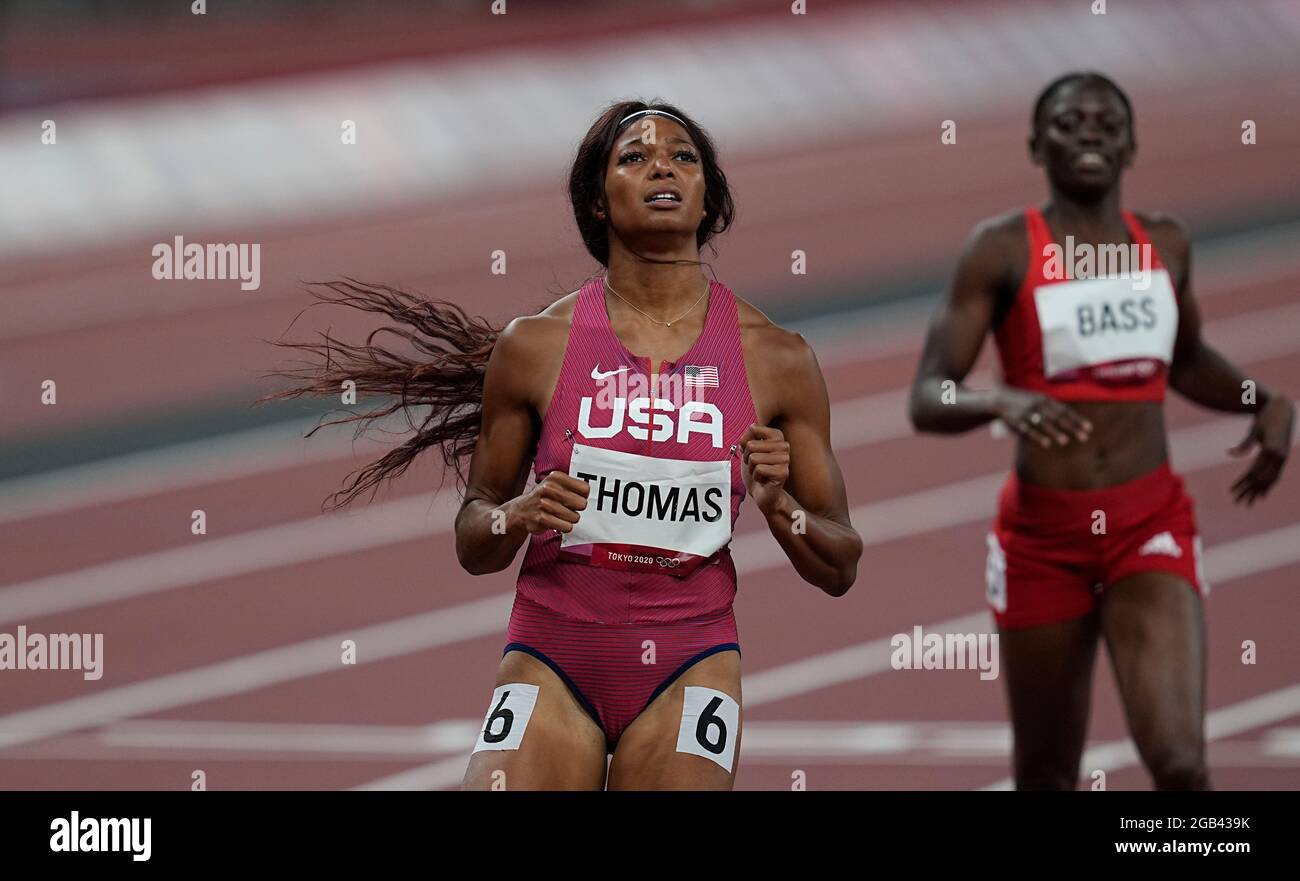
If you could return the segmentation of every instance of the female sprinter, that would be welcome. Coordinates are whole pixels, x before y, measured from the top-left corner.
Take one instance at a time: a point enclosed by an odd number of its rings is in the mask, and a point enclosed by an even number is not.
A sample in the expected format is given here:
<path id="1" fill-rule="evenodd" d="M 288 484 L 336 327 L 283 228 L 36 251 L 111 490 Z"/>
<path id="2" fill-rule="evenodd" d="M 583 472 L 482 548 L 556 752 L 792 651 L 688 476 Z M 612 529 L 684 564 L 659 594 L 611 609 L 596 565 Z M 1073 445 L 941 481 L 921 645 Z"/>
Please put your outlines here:
<path id="1" fill-rule="evenodd" d="M 458 560 L 472 575 L 503 571 L 527 544 L 494 691 L 464 779 L 466 789 L 730 789 L 741 732 L 740 656 L 733 610 L 737 574 L 727 546 L 741 502 L 749 494 L 801 577 L 836 597 L 854 583 L 862 542 L 850 524 L 844 485 L 830 445 L 828 395 L 816 359 L 803 337 L 773 325 L 762 313 L 701 272 L 699 248 L 729 227 L 735 209 L 708 133 L 681 111 L 664 103 L 620 102 L 609 107 L 586 133 L 569 174 L 569 198 L 585 247 L 607 270 L 536 315 L 515 318 L 500 331 L 469 319 L 454 306 L 350 281 L 327 284 L 345 302 L 413 326 L 417 333 L 398 330 L 431 358 L 419 364 L 377 347 L 335 346 L 303 392 L 334 393 L 342 379 L 353 378 L 361 391 L 402 391 L 403 405 L 431 406 L 416 436 L 354 478 L 347 497 L 404 468 L 418 451 L 437 443 L 451 467 L 473 450 L 455 531 Z"/>
<path id="2" fill-rule="evenodd" d="M 986 220 L 975 229 L 958 265 L 951 290 L 932 321 L 911 397 L 911 419 L 919 431 L 957 433 L 998 418 L 1019 435 L 1015 467 L 1002 492 L 987 563 L 988 597 L 1000 629 L 1014 739 L 1014 777 L 1020 789 L 1075 788 L 1089 713 L 1091 672 L 1099 634 L 1104 637 L 1136 748 L 1158 789 L 1208 789 L 1204 734 L 1206 652 L 1201 602 L 1207 587 L 1199 567 L 1200 544 L 1191 501 L 1169 467 L 1162 406 L 1166 385 L 1208 409 L 1254 414 L 1250 432 L 1234 452 L 1260 451 L 1251 468 L 1232 487 L 1238 501 L 1253 502 L 1276 482 L 1290 448 L 1294 417 L 1291 402 L 1260 387 L 1251 399 L 1244 375 L 1202 340 L 1197 304 L 1191 293 L 1189 235 L 1183 224 L 1167 216 L 1129 213 L 1121 208 L 1120 179 L 1136 152 L 1129 98 L 1111 80 L 1094 73 L 1072 73 L 1048 84 L 1035 103 L 1029 147 L 1034 163 L 1046 169 L 1050 195 L 1044 205 Z M 1086 270 L 1064 279 L 1061 265 L 1086 249 L 1057 250 L 1070 237 L 1097 255 L 1137 252 L 1126 279 Z M 981 391 L 962 386 L 990 330 L 997 341 L 1004 385 Z"/>

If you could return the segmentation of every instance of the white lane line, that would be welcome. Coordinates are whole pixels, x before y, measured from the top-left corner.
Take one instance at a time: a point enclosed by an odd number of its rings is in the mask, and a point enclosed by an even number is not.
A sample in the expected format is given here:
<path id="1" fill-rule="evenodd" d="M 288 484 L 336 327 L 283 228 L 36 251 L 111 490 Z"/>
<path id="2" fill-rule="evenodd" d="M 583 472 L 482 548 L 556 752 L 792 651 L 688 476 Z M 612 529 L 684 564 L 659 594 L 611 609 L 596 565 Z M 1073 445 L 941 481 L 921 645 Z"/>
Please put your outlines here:
<path id="1" fill-rule="evenodd" d="M 254 689 L 264 685 L 334 669 L 338 643 L 344 638 L 355 635 L 355 631 L 243 657 L 190 671 L 122 687 L 95 696 L 73 699 L 0 719 L 0 734 L 13 727 L 10 723 L 36 724 L 38 729 L 54 720 L 54 728 L 36 738 L 98 722 L 151 712 L 152 702 L 162 700 L 161 706 L 181 705 L 212 697 Z M 496 610 L 494 619 L 480 623 L 480 628 L 466 628 L 458 638 L 467 639 L 498 632 L 512 602 L 512 593 L 503 593 L 485 600 L 428 613 L 411 619 L 402 619 L 367 629 L 388 628 L 405 634 L 412 622 L 423 622 L 432 627 L 438 622 L 455 619 L 488 606 Z M 1174 433 L 1175 455 L 1179 455 L 1179 439 L 1190 438 L 1202 449 L 1195 456 L 1186 450 L 1183 454 L 1194 460 L 1199 456 L 1207 461 L 1218 456 L 1226 445 L 1219 438 L 1220 432 L 1240 430 L 1236 420 L 1223 420 Z M 934 528 L 941 514 L 951 510 L 953 499 L 931 491 L 921 494 L 929 499 L 928 504 L 918 504 L 914 493 L 902 507 L 917 515 L 914 529 L 923 532 Z M 283 657 L 299 663 L 303 657 L 312 657 L 326 641 L 330 646 L 329 663 L 322 667 L 307 666 L 307 672 L 296 672 L 297 668 L 280 662 Z M 751 572 L 770 566 L 784 564 L 784 556 L 775 562 L 741 553 L 736 556 L 741 572 Z M 430 642 L 413 641 L 415 645 L 405 651 L 413 651 L 458 641 L 456 634 L 448 634 Z M 878 515 L 886 513 L 879 502 L 855 513 L 855 519 L 871 521 L 873 509 Z M 974 520 L 988 515 L 988 511 L 974 508 L 972 495 L 965 499 L 971 506 L 964 515 Z M 1292 559 L 1293 551 L 1277 549 L 1272 560 Z M 169 569 L 174 576 L 183 577 L 178 560 L 172 559 Z M 366 513 L 357 516 L 363 524 L 366 516 L 383 517 L 374 510 L 384 506 L 373 506 Z M 357 531 L 355 521 L 337 540 L 345 541 Z M 99 583 L 98 590 L 116 592 L 122 589 L 121 585 L 113 586 Z M 957 485 L 960 494 L 970 493 L 971 480 Z M 34 739 L 22 730 L 13 742 L 24 742 Z M 1300 535 L 1289 539 L 1291 549 L 1300 548 Z M 111 706 L 119 693 L 122 701 L 120 713 Z M 411 504 L 421 497 L 386 504 L 391 505 Z M 883 527 L 893 521 L 890 516 L 879 517 Z M 864 531 L 871 544 L 878 541 L 870 531 Z M 231 565 L 223 552 L 223 560 L 207 562 Z M 395 519 L 409 518 L 412 513 L 408 510 Z M 763 537 L 774 546 L 775 540 L 763 533 Z M 319 530 L 321 525 L 312 522 L 311 531 Z M 37 596 L 28 594 L 27 602 L 35 602 Z M 269 668 L 259 670 L 258 664 L 270 664 Z M 66 719 L 58 714 L 61 709 L 68 712 Z M 9 591 L 4 591 L 0 599 L 8 599 Z M 54 714 L 49 717 L 38 715 L 46 711 Z M 1192 469 L 1182 462 L 1184 473 Z M 758 700 L 764 700 L 760 685 Z M 0 735 L 0 747 L 7 742 Z M 154 590 L 168 588 L 155 584 Z M 203 689 L 215 689 L 210 695 Z M 986 496 L 982 504 L 989 504 Z M 994 476 L 976 479 L 987 480 Z"/>
<path id="2" fill-rule="evenodd" d="M 1011 747 L 1011 731 L 1006 724 L 954 723 L 846 723 L 792 722 L 786 731 L 767 727 L 778 723 L 745 722 L 743 753 L 746 764 L 788 764 L 791 760 L 811 764 L 836 765 L 864 763 L 898 765 L 939 764 L 968 766 L 990 764 L 1004 765 Z M 444 789 L 461 783 L 468 757 L 458 755 L 353 787 L 360 791 L 417 790 Z M 1272 769 L 1292 766 L 1290 754 L 1270 755 L 1265 745 L 1248 744 L 1242 750 L 1229 750 L 1226 744 L 1213 751 L 1213 765 Z M 463 747 L 466 754 L 472 745 L 472 740 Z"/>
<path id="3" fill-rule="evenodd" d="M 867 504 L 852 509 L 849 516 L 868 547 L 945 528 L 992 519 L 996 512 L 997 495 L 1006 478 L 1006 472 L 998 472 Z M 1234 462 L 1225 451 L 1240 440 L 1246 425 L 1243 419 L 1225 418 L 1181 429 L 1169 433 L 1170 455 L 1174 469 L 1183 475 Z M 786 565 L 787 559 L 779 545 L 767 530 L 753 530 L 737 534 L 730 545 L 740 573 L 760 571 Z M 3 620 L 3 600 L 0 596 L 0 620 Z M 1292 445 L 1300 445 L 1300 435 L 1296 435 Z"/>
<path id="4" fill-rule="evenodd" d="M 1300 684 L 1296 684 L 1219 709 L 1208 714 L 1206 722 L 1206 731 L 1208 739 L 1215 740 L 1233 736 L 1271 724 L 1300 714 Z"/>
<path id="5" fill-rule="evenodd" d="M 419 540 L 450 531 L 458 504 L 450 494 L 423 493 L 341 514 L 308 518 L 226 537 L 197 537 L 190 544 L 43 577 L 0 588 L 0 623 L 13 622 L 296 564 L 307 563 L 399 542 Z"/>
<path id="6" fill-rule="evenodd" d="M 1247 732 L 1300 714 L 1300 684 L 1287 687 L 1209 712 L 1206 718 L 1206 743 Z M 1098 744 L 1087 749 L 1081 763 L 1081 772 L 1085 778 L 1096 770 L 1109 772 L 1135 766 L 1141 762 L 1131 738 Z M 985 790 L 1011 790 L 1014 786 L 1014 778 L 1006 778 L 981 788 Z"/>
<path id="7" fill-rule="evenodd" d="M 354 670 L 340 663 L 341 643 L 352 639 L 357 644 L 357 666 L 500 632 L 514 598 L 504 594 L 462 605 L 341 632 L 91 694 L 49 704 L 0 717 L 0 749 L 99 724 L 235 694 L 323 673 Z"/>
<path id="8" fill-rule="evenodd" d="M 745 707 L 750 708 L 891 670 L 891 637 L 882 637 L 816 655 L 743 677 Z M 1252 575 L 1285 567 L 1300 562 L 1300 523 L 1216 545 L 1205 551 L 1205 578 L 1211 585 L 1211 598 L 1221 585 Z M 995 633 L 991 614 L 985 610 L 924 626 L 924 631 L 940 633 Z"/>
<path id="9" fill-rule="evenodd" d="M 245 722 L 137 719 L 115 723 L 98 730 L 65 736 L 8 751 L 4 760 L 24 758 L 98 760 L 133 760 L 141 757 L 218 756 L 235 753 L 258 760 L 325 760 L 386 761 L 406 757 L 467 756 L 475 741 L 482 719 L 464 718 L 413 726 L 383 725 Z M 992 756 L 1004 759 L 1010 747 L 1010 728 L 1005 722 L 831 721 L 755 721 L 745 723 L 745 757 L 884 755 L 926 751 L 938 756 Z"/>
<path id="10" fill-rule="evenodd" d="M 506 594 L 452 609 L 433 612 L 285 646 L 0 717 L 0 750 L 93 726 L 245 692 L 317 674 L 340 671 L 339 648 L 344 639 L 355 640 L 359 650 L 358 665 L 500 632 L 513 596 Z M 745 677 L 746 706 L 755 706 L 889 670 L 887 637 Z M 1224 582 L 1247 574 L 1248 564 L 1231 562 L 1235 556 L 1253 553 L 1267 545 L 1291 548 L 1289 556 L 1273 552 L 1252 559 L 1257 573 L 1264 566 L 1300 562 L 1300 524 L 1208 549 L 1206 556 L 1207 577 L 1220 589 Z M 987 624 L 987 612 L 924 627 L 932 632 L 979 617 Z M 805 678 L 796 682 L 791 673 L 796 671 Z M 978 623 L 961 631 L 975 631 Z M 449 766 L 439 762 L 443 774 Z"/>
<path id="11" fill-rule="evenodd" d="M 316 419 L 279 423 L 150 449 L 0 482 L 0 524 L 238 479 L 291 468 L 364 456 L 368 458 L 390 445 L 370 436 L 354 440 L 348 428 L 334 426 L 309 439 L 304 436 L 318 424 Z M 381 422 L 373 431 L 401 428 L 398 423 Z"/>
<path id="12" fill-rule="evenodd" d="M 326 517 L 315 517 L 228 537 L 196 540 L 193 544 L 44 577 L 0 588 L 0 625 L 270 569 L 442 534 L 451 531 L 456 502 L 449 494 L 420 494 L 399 500 L 369 505 L 358 511 Z M 853 508 L 850 516 L 869 546 L 989 518 L 1005 474 L 1000 472 Z M 1242 420 L 1228 417 L 1170 433 L 1171 453 L 1175 466 L 1185 475 L 1224 462 L 1224 450 L 1240 438 Z M 730 545 L 740 575 L 787 565 L 783 550 L 767 531 L 759 529 L 738 534 Z"/>
<path id="13" fill-rule="evenodd" d="M 890 659 L 893 648 L 890 635 L 818 654 L 755 673 L 742 675 L 744 707 L 749 709 L 886 672 L 891 669 Z M 923 629 L 928 633 L 971 633 L 992 632 L 990 614 L 985 610 L 925 625 Z"/>
<path id="14" fill-rule="evenodd" d="M 890 637 L 883 637 L 743 676 L 744 707 L 749 710 L 761 705 L 866 678 L 892 670 Z M 1206 578 L 1219 587 L 1233 580 L 1281 566 L 1300 562 L 1300 524 L 1293 525 L 1210 548 L 1205 555 Z M 456 775 L 454 762 L 447 760 L 416 768 L 358 787 L 369 789 L 444 788 L 462 779 L 466 759 L 462 759 Z M 992 620 L 987 610 L 923 626 L 924 631 L 936 633 L 992 632 Z M 744 751 L 748 754 L 750 743 L 747 723 Z M 1111 749 L 1121 755 L 1122 744 Z M 1003 756 L 1009 754 L 1010 744 L 1008 740 Z M 1259 557 L 1253 556 L 1262 549 L 1268 551 Z M 1289 547 L 1289 555 L 1279 552 Z"/>
<path id="15" fill-rule="evenodd" d="M 0 624 L 107 603 L 295 564 L 451 533 L 458 502 L 450 493 L 423 493 L 388 502 L 376 503 L 348 513 L 313 517 L 230 536 L 197 538 L 187 545 L 0 586 Z M 868 546 L 991 517 L 1004 471 L 863 505 L 849 513 Z M 1173 465 L 1184 474 L 1230 461 L 1223 452 L 1238 441 L 1245 423 L 1242 417 L 1227 417 L 1169 433 Z M 784 551 L 765 529 L 737 533 L 730 546 L 741 574 L 786 565 Z M 886 412 L 892 392 L 853 401 L 859 414 Z"/>
<path id="16" fill-rule="evenodd" d="M 451 496 L 422 493 L 394 501 L 368 505 L 358 511 L 324 517 L 314 517 L 227 537 L 196 540 L 192 545 L 158 551 L 22 582 L 0 588 L 0 623 L 21 621 L 300 563 L 312 562 L 396 543 L 428 538 L 448 532 L 456 510 Z"/>
<path id="17" fill-rule="evenodd" d="M 369 549 L 451 532 L 457 503 L 448 493 L 430 493 L 369 505 L 359 511 L 325 517 L 317 516 L 231 536 L 199 539 L 186 545 L 0 586 L 0 624 L 17 621 Z M 1004 475 L 994 474 L 856 508 L 850 515 L 872 544 L 986 517 Z M 910 430 L 903 415 L 906 389 L 860 397 L 835 407 L 832 446 L 842 449 L 905 436 Z M 1300 326 L 1300 303 L 1226 320 L 1222 335 L 1236 348 L 1248 346 L 1258 358 L 1295 348 L 1294 326 Z M 1231 442 L 1202 440 L 1202 431 L 1217 439 L 1239 429 L 1240 420 L 1227 419 L 1170 433 L 1175 464 L 1185 473 L 1210 464 Z M 778 544 L 763 530 L 741 533 L 732 541 L 733 554 L 746 572 L 783 564 L 785 557 Z M 182 459 L 181 474 L 210 473 Z"/>
<path id="18" fill-rule="evenodd" d="M 182 755 L 276 761 L 330 761 L 343 760 L 391 762 L 400 757 L 423 760 L 431 756 L 453 753 L 468 755 L 482 720 L 446 719 L 420 726 L 134 719 L 11 748 L 0 755 L 1 760 L 46 759 L 93 761 L 175 760 Z"/>
<path id="19" fill-rule="evenodd" d="M 345 513 L 311 517 L 228 536 L 201 537 L 179 546 L 0 586 L 0 623 L 7 623 L 198 584 L 444 534 L 452 532 L 458 503 L 451 493 L 420 493 L 391 501 L 372 503 Z M 908 430 L 902 416 L 905 394 L 898 390 L 862 397 L 846 403 L 832 442 L 841 448 L 899 436 Z M 202 463 L 221 449 L 216 441 L 201 443 L 156 464 L 158 471 L 176 477 L 168 488 L 202 484 L 215 466 Z M 279 428 L 249 432 L 242 443 L 251 454 L 257 441 L 277 437 L 289 444 L 289 433 Z M 269 470 L 302 457 L 296 444 L 292 453 L 284 451 L 264 456 L 257 463 Z M 149 455 L 141 453 L 134 467 L 155 468 Z M 59 485 L 69 488 L 82 481 L 82 476 L 66 475 Z M 45 508 L 47 514 L 58 509 L 56 490 Z M 33 484 L 23 493 L 44 492 Z M 883 432 L 873 435 L 873 426 L 883 426 Z M 3 519 L 4 502 L 0 500 L 0 523 Z M 338 439 L 323 446 L 338 448 Z"/>
<path id="20" fill-rule="evenodd" d="M 180 757 L 279 762 L 384 762 L 412 758 L 461 758 L 461 771 L 482 720 L 463 717 L 414 726 L 388 725 L 159 720 L 131 720 L 109 725 L 97 731 L 73 734 L 10 750 L 2 760 L 173 761 Z M 794 759 L 829 765 L 864 762 L 896 765 L 935 762 L 967 764 L 1005 764 L 1012 742 L 1010 726 L 1004 722 L 953 721 L 755 720 L 746 722 L 744 751 L 746 764 L 784 763 Z M 1266 732 L 1256 741 L 1211 746 L 1215 766 L 1269 767 L 1290 766 L 1287 760 L 1300 758 L 1300 729 L 1283 727 Z M 1262 726 L 1272 721 L 1249 707 L 1260 703 L 1254 698 L 1241 705 Z"/>
<path id="21" fill-rule="evenodd" d="M 995 760 L 1003 762 L 1010 749 L 1010 729 L 1005 723 L 885 722 L 827 722 L 745 721 L 742 750 L 746 762 L 762 763 L 780 759 L 832 763 L 850 759 L 910 756 L 918 762 L 960 760 L 971 763 Z M 458 784 L 462 780 L 473 743 L 472 737 L 463 747 L 463 755 L 439 760 L 359 785 L 355 790 L 372 791 L 442 789 Z"/>
<path id="22" fill-rule="evenodd" d="M 1300 728 L 1296 727 L 1276 728 L 1266 734 L 1261 745 L 1261 751 L 1266 755 L 1271 756 L 1300 758 Z"/>
<path id="23" fill-rule="evenodd" d="M 1241 538 L 1231 542 L 1218 544 L 1214 553 L 1206 556 L 1205 576 L 1211 587 L 1211 597 L 1215 586 L 1219 583 L 1290 565 L 1297 558 L 1297 549 L 1300 545 L 1300 529 L 1286 527 Z"/>
<path id="24" fill-rule="evenodd" d="M 469 750 L 473 745 L 482 720 L 466 719 L 448 719 L 418 726 L 241 722 L 137 719 L 118 722 L 93 733 L 89 738 L 99 745 L 114 750 L 183 750 L 190 753 L 239 752 L 322 753 L 338 756 L 354 754 L 370 756 L 432 755 Z"/>
<path id="25" fill-rule="evenodd" d="M 191 441 L 0 482 L 0 524 L 271 472 L 279 469 L 340 460 L 359 453 L 369 456 L 382 447 L 382 431 L 402 431 L 401 419 L 395 416 L 373 428 L 375 435 L 354 442 L 344 427 L 334 427 L 307 442 L 303 437 L 316 420 L 246 430 L 208 439 Z M 873 307 L 854 319 L 840 316 L 805 325 L 824 369 L 915 350 L 930 306 L 913 306 Z M 1204 330 L 1211 342 L 1230 356 L 1259 360 L 1296 351 L 1293 329 L 1300 321 L 1299 306 L 1292 304 L 1209 322 Z M 833 404 L 833 445 L 854 444 L 899 438 L 912 432 L 904 417 L 908 390 L 899 389 Z M 1210 290 L 1225 291 L 1256 285 L 1278 274 L 1266 266 L 1247 279 L 1230 277 Z M 879 352 L 863 343 L 863 328 L 879 330 L 883 308 L 888 326 Z M 990 373 L 971 377 L 973 385 L 991 381 Z M 1294 276 L 1298 269 L 1293 261 L 1286 276 Z M 837 344 L 829 334 L 848 335 Z"/>
<path id="26" fill-rule="evenodd" d="M 771 756 L 822 757 L 901 754 L 921 752 L 942 756 L 1005 756 L 1011 747 L 1010 727 L 1005 723 L 951 722 L 869 721 L 799 722 L 745 721 L 742 748 L 746 760 Z"/>

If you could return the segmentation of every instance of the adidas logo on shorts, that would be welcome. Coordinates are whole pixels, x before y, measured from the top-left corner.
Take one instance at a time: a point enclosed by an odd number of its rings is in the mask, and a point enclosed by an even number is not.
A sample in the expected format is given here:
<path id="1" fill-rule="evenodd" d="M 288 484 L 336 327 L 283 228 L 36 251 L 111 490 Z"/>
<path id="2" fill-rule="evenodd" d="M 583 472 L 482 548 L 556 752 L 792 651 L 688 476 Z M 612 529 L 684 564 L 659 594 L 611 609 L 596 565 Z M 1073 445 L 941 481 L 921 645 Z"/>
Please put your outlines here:
<path id="1" fill-rule="evenodd" d="M 1170 532 L 1164 531 L 1151 537 L 1139 550 L 1139 555 L 1150 555 L 1161 554 L 1176 557 L 1182 557 L 1182 551 Z"/>

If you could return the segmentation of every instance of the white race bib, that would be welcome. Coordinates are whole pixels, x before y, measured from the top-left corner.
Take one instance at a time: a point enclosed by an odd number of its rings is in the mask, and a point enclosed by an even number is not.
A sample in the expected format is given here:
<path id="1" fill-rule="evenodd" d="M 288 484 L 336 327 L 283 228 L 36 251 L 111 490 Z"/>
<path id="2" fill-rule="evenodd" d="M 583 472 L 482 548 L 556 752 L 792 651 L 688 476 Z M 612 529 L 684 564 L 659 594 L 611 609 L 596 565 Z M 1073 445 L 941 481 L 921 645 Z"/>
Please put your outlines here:
<path id="1" fill-rule="evenodd" d="M 668 564 L 622 557 L 670 557 L 708 557 L 726 545 L 731 537 L 731 460 L 697 461 L 652 457 L 574 444 L 569 474 L 589 483 L 587 503 L 572 531 L 562 535 L 561 548 L 579 545 L 607 545 L 597 557 L 619 568 L 651 569 L 680 567 L 681 560 Z"/>
<path id="2" fill-rule="evenodd" d="M 683 711 L 680 723 L 676 751 L 697 755 L 715 762 L 730 774 L 732 769 L 739 728 L 740 706 L 729 694 L 711 688 L 696 686 L 685 686 L 683 698 Z"/>
<path id="3" fill-rule="evenodd" d="M 1134 287 L 1135 279 L 1123 277 L 1073 280 L 1038 286 L 1034 291 L 1034 299 L 1042 335 L 1044 374 L 1049 380 L 1076 371 L 1112 364 L 1145 360 L 1171 363 L 1178 322 L 1176 297 L 1167 270 L 1159 269 L 1150 273 L 1150 287 L 1143 289 Z"/>

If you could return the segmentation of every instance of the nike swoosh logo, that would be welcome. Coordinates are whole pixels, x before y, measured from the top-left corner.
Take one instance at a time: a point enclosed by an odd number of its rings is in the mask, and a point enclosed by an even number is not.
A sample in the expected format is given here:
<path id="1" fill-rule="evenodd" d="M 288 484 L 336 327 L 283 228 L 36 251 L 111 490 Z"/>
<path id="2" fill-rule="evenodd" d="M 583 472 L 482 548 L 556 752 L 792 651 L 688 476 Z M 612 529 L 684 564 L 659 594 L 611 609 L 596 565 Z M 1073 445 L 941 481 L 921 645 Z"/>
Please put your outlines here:
<path id="1" fill-rule="evenodd" d="M 599 365 L 597 364 L 593 369 L 591 375 L 592 378 L 597 380 L 609 377 L 629 369 L 626 365 L 617 369 L 604 372 L 599 371 Z"/>

